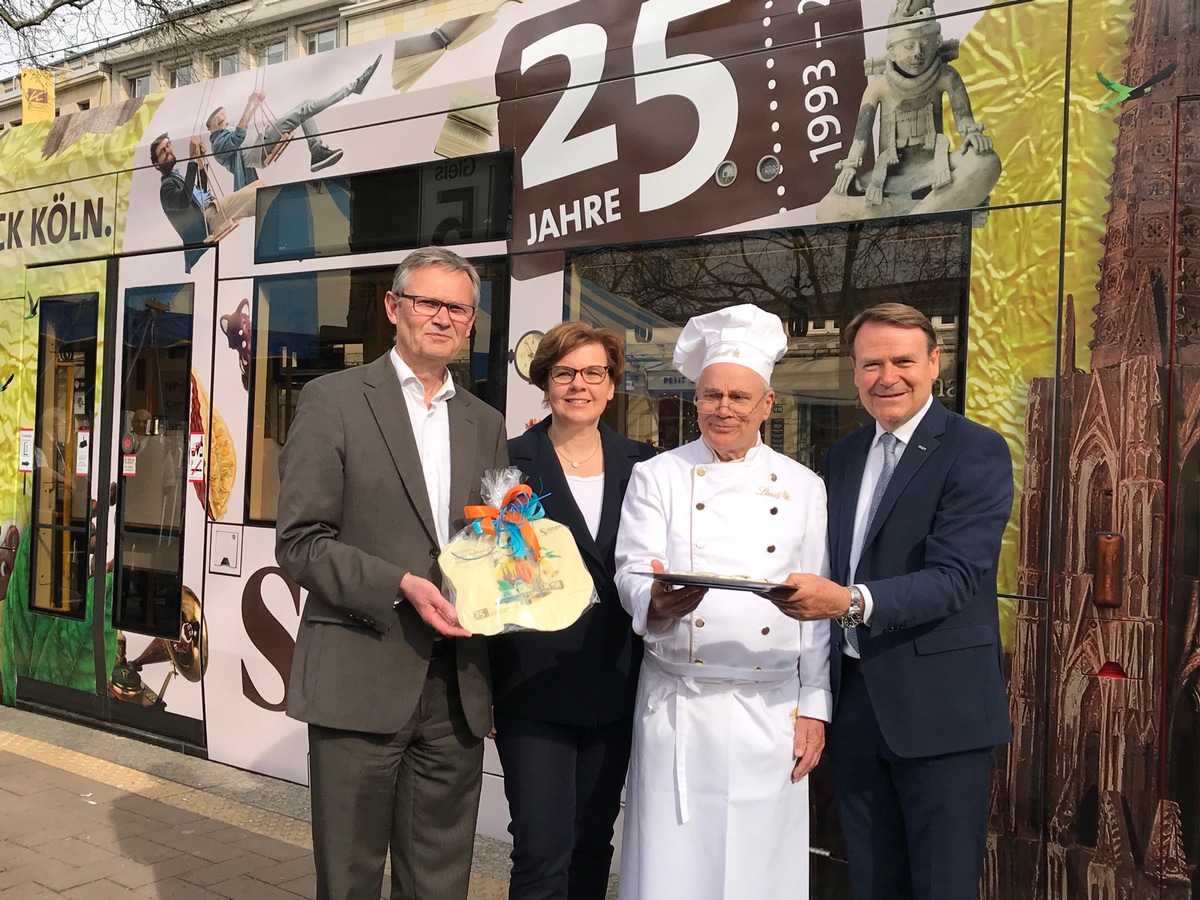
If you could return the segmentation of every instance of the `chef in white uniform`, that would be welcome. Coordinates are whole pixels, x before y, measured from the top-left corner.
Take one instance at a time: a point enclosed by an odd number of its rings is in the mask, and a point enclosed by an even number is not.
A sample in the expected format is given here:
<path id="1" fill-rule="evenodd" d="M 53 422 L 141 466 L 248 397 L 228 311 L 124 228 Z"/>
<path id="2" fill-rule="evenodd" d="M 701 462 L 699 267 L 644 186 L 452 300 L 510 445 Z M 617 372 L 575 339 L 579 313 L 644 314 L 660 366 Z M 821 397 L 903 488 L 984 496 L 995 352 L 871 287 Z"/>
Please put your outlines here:
<path id="1" fill-rule="evenodd" d="M 674 366 L 697 383 L 696 400 L 701 439 L 635 465 L 625 498 L 616 550 L 616 587 L 645 645 L 635 716 L 633 749 L 628 778 L 619 892 L 623 900 L 742 898 L 793 900 L 808 895 L 809 817 L 807 774 L 819 759 L 832 706 L 828 669 L 828 620 L 800 623 L 781 614 L 770 601 L 751 592 L 668 586 L 644 575 L 651 570 L 736 576 L 781 583 L 792 571 L 827 573 L 826 498 L 823 482 L 810 469 L 762 444 L 758 433 L 776 397 L 769 386 L 773 366 L 788 344 L 779 318 L 749 304 L 694 317 L 682 330 L 674 352 Z"/>

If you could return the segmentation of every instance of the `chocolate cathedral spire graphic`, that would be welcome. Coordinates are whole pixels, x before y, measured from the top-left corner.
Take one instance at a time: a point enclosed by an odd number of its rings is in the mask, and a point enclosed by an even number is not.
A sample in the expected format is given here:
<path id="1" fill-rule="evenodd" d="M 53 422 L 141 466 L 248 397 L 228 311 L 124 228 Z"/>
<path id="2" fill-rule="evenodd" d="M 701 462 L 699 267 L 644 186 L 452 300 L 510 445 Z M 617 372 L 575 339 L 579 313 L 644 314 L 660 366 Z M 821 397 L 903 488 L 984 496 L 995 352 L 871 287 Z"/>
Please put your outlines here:
<path id="1" fill-rule="evenodd" d="M 1200 850 L 1200 563 L 1200 110 L 1200 100 L 1180 100 L 1200 92 L 1200 38 L 1195 0 L 1134 0 L 1123 81 L 1135 85 L 1177 59 L 1175 75 L 1144 98 L 1121 108 L 1096 300 L 1088 372 L 1075 365 L 1076 330 L 1091 303 L 1065 298 L 1057 428 L 1053 428 L 1055 378 L 1035 379 L 1030 386 L 1026 420 L 1026 456 L 1020 510 L 1018 594 L 1048 601 L 1020 601 L 1010 667 L 1014 741 L 998 755 L 984 897 L 1015 897 L 1013 885 L 1028 885 L 1029 896 L 1110 898 L 1152 896 L 1175 900 L 1190 897 Z"/>

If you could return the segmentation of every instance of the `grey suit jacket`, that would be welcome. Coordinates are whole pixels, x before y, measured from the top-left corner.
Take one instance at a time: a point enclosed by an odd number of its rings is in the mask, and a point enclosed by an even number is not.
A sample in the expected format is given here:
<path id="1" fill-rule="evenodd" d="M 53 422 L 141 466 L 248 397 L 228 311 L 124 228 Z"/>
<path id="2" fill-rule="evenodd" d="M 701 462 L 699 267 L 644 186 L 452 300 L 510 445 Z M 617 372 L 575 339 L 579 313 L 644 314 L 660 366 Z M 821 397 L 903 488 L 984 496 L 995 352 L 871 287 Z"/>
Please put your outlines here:
<path id="1" fill-rule="evenodd" d="M 325 727 L 384 734 L 400 730 L 414 713 L 424 683 L 435 633 L 406 602 L 394 608 L 401 578 L 408 571 L 441 585 L 434 520 L 403 393 L 388 353 L 372 363 L 319 378 L 306 385 L 279 462 L 281 482 L 277 528 L 277 561 L 283 570 L 309 592 L 300 625 L 289 685 L 287 715 Z M 449 403 L 451 456 L 450 535 L 464 525 L 463 507 L 480 501 L 480 476 L 484 470 L 508 464 L 502 415 L 461 388 Z M 470 731 L 482 737 L 492 725 L 486 644 L 482 637 L 457 640 L 458 679 L 463 709 Z"/>

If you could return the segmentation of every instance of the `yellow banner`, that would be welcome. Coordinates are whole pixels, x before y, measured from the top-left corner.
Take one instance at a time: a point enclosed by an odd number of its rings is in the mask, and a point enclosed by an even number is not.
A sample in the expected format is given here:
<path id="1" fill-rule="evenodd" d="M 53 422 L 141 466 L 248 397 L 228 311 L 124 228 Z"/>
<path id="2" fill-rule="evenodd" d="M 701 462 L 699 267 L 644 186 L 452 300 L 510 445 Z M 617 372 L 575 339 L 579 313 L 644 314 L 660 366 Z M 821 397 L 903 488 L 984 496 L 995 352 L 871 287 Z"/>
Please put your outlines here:
<path id="1" fill-rule="evenodd" d="M 22 68 L 20 72 L 22 97 L 22 122 L 26 123 L 53 119 L 55 104 L 55 85 L 54 74 L 48 70 L 28 68 Z"/>

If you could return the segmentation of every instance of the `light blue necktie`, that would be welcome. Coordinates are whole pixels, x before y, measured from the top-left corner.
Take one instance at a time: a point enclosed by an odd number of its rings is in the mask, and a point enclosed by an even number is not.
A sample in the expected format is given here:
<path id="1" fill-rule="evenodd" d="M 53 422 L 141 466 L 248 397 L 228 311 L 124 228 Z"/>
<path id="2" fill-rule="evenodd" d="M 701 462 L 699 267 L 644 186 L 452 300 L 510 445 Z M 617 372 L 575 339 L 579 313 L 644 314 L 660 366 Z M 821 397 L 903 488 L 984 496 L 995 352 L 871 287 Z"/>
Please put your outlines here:
<path id="1" fill-rule="evenodd" d="M 894 473 L 896 465 L 896 449 L 899 442 L 895 435 L 885 432 L 880 438 L 884 453 L 884 460 L 882 469 L 871 500 L 863 537 L 869 532 L 883 496 Z"/>
<path id="2" fill-rule="evenodd" d="M 896 449 L 899 442 L 895 435 L 885 432 L 880 438 L 884 453 L 884 459 L 883 466 L 872 496 L 864 529 L 864 540 L 870 529 L 881 502 L 883 496 L 894 473 L 896 465 Z M 858 651 L 857 629 L 847 629 L 846 634 L 847 640 L 854 649 Z"/>

